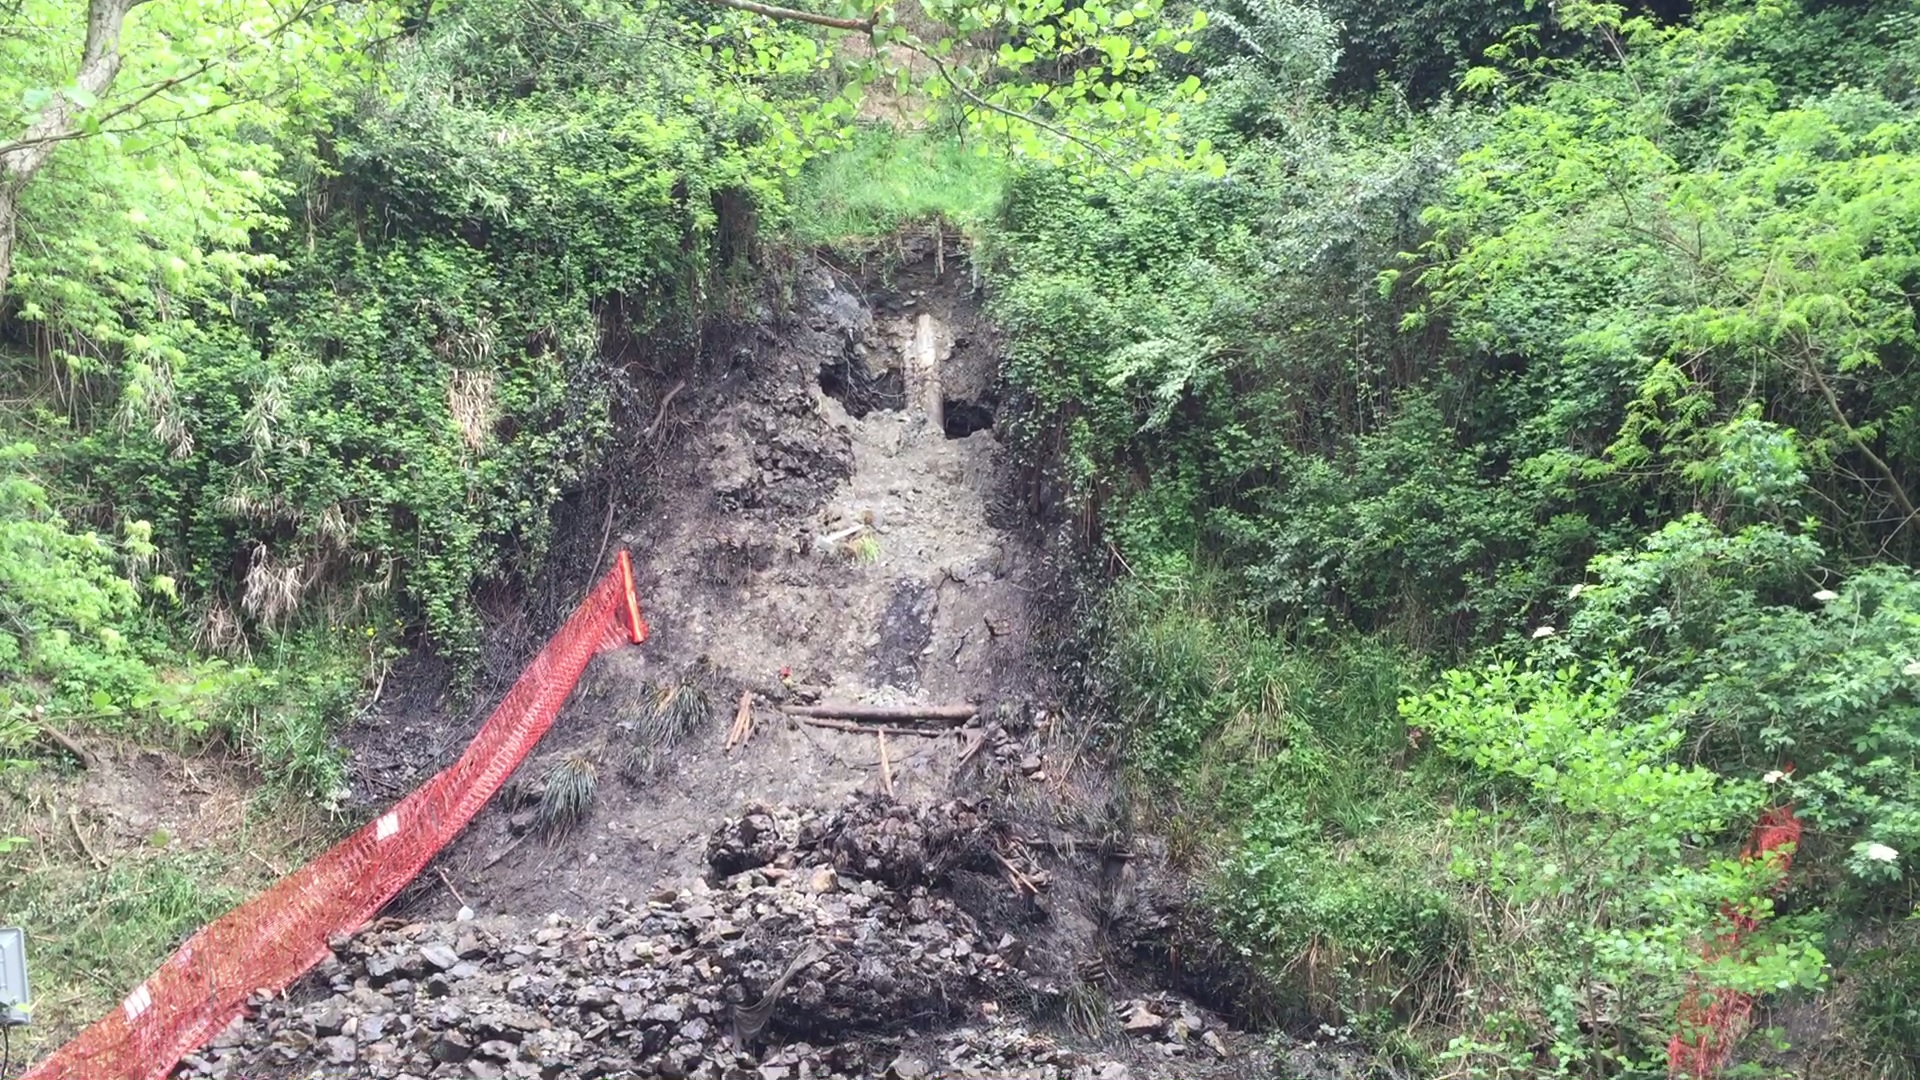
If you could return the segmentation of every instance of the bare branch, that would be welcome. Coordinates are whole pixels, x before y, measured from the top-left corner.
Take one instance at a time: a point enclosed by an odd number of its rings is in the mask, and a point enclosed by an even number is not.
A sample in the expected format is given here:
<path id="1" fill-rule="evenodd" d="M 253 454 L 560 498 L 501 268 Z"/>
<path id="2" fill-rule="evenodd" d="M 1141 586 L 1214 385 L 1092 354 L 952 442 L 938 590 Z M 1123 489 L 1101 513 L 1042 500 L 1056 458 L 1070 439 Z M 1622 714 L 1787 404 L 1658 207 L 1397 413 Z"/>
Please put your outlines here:
<path id="1" fill-rule="evenodd" d="M 863 19 L 848 19 L 817 14 L 800 10 L 758 3 L 753 0 L 706 0 L 710 3 L 775 19 L 803 22 L 830 28 L 860 32 L 871 32 L 875 26 L 874 16 Z"/>
<path id="2" fill-rule="evenodd" d="M 1833 418 L 1854 448 L 1874 466 L 1889 487 L 1891 498 L 1902 515 L 1902 525 L 1920 515 L 1900 481 L 1898 474 L 1887 461 L 1874 451 L 1857 429 L 1850 422 L 1834 390 L 1822 371 L 1821 358 L 1808 349 L 1802 369 L 1811 379 L 1826 404 Z"/>

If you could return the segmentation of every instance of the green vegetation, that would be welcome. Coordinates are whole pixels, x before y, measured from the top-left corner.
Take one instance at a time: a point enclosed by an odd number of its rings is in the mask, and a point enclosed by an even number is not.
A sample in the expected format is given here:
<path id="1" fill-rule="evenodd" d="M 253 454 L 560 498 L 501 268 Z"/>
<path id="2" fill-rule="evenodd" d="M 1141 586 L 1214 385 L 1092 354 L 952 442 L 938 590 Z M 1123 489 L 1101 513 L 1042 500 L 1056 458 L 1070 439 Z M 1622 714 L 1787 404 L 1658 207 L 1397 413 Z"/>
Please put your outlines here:
<path id="1" fill-rule="evenodd" d="M 1899 6 L 1720 2 L 1689 13 L 1604 5 L 1327 5 L 1228 3 L 1192 56 L 1210 80 L 1208 105 L 1189 118 L 1229 160 L 1223 180 L 1173 175 L 1123 183 L 1034 168 L 1013 177 L 989 274 L 1028 444 L 1063 448 L 1061 472 L 1129 573 L 1108 594 L 1094 682 L 1156 797 L 1214 828 L 1187 843 L 1196 868 L 1212 873 L 1221 925 L 1267 971 L 1282 1004 L 1322 1022 L 1350 1025 L 1422 1073 L 1452 1077 L 1661 1076 L 1682 1002 L 1712 987 L 1819 1002 L 1840 1024 L 1796 1053 L 1821 1075 L 1914 1076 L 1911 972 L 1887 958 L 1914 939 L 1915 777 L 1920 766 L 1920 520 L 1915 519 L 1920 201 L 1910 14 Z M 1738 857 L 1761 810 L 1790 802 L 1808 828 L 1790 873 Z M 1738 951 L 1703 959 L 1732 913 L 1756 923 Z M 1769 1076 L 1770 1042 L 1743 1030 L 1742 1068 Z"/>
<path id="2" fill-rule="evenodd" d="M 30 1060 L 123 1000 L 129 986 L 208 921 L 274 881 L 314 852 L 312 814 L 295 799 L 264 796 L 245 803 L 224 770 L 199 773 L 205 792 L 194 814 L 182 816 L 183 836 L 156 828 L 130 850 L 115 850 L 110 828 L 102 829 L 90 812 L 83 818 L 45 798 L 36 798 L 34 811 L 15 823 L 36 835 L 38 843 L 9 857 L 7 876 L 0 880 L 0 908 L 9 924 L 29 927 L 35 995 L 32 1026 L 13 1033 L 14 1061 Z M 33 792 L 44 797 L 56 790 L 43 775 Z"/>
<path id="3" fill-rule="evenodd" d="M 211 854 L 206 867 L 148 881 L 145 850 L 71 851 L 35 810 L 101 778 L 60 771 L 109 738 L 190 754 L 230 751 L 278 792 L 338 811 L 348 794 L 337 733 L 409 649 L 447 658 L 465 688 L 481 658 L 475 592 L 519 595 L 542 565 L 559 519 L 606 467 L 632 341 L 667 360 L 695 354 L 703 323 L 758 298 L 764 247 L 785 237 L 802 167 L 852 137 L 864 86 L 891 79 L 895 96 L 932 104 L 930 123 L 1026 160 L 1204 172 L 1220 161 L 1206 144 L 1183 141 L 1175 106 L 1202 97 L 1198 79 L 1164 78 L 1161 65 L 1188 52 L 1205 16 L 1150 1 L 1094 12 L 1056 0 L 1020 5 L 928 5 L 903 21 L 892 10 L 826 13 L 862 35 L 685 0 L 465 0 L 433 7 L 267 0 L 27 0 L 0 6 L 0 879 L 112 865 L 98 892 L 10 887 L 0 899 L 0 921 L 113 923 L 111 934 L 49 936 L 35 947 L 43 992 L 64 1000 L 76 979 L 122 987 L 232 892 L 198 888 L 231 868 Z M 932 175 L 959 161 L 939 142 L 865 137 L 858 145 Z M 705 716 L 704 692 L 659 701 L 656 722 L 671 736 Z M 979 221 L 993 199 L 951 184 L 928 208 Z M 126 931 L 147 894 L 167 899 L 151 933 Z M 871 194 L 848 203 L 849 231 L 873 227 Z M 576 817 L 592 796 L 589 782 L 556 815 Z M 998 36 L 1007 48 L 977 53 L 962 37 Z"/>
<path id="4" fill-rule="evenodd" d="M 746 310 L 783 246 L 878 247 L 899 230 L 932 222 L 967 233 L 1004 340 L 1015 437 L 1057 471 L 1106 566 L 1087 689 L 1152 802 L 1184 816 L 1179 854 L 1204 877 L 1220 926 L 1292 1016 L 1349 1027 L 1417 1074 L 1451 1078 L 1664 1076 L 1667 1040 L 1702 990 L 1739 990 L 1836 1018 L 1832 1031 L 1749 1032 L 1734 1058 L 1747 1073 L 1914 1078 L 1920 843 L 1920 322 L 1920 20 L 1906 3 L 1256 0 L 840 6 L 777 20 L 698 0 L 463 0 L 437 7 L 33 0 L 0 11 L 0 659 L 0 784 L 16 809 L 73 736 L 106 733 L 182 750 L 229 746 L 277 786 L 305 800 L 338 800 L 344 771 L 332 734 L 404 650 L 432 650 L 470 675 L 480 655 L 474 593 L 525 589 L 569 507 L 607 465 L 627 342 L 690 355 L 706 322 Z M 1789 803 L 1808 827 L 1790 869 L 1740 856 L 1759 813 Z M 108 980 L 159 944 L 74 939 L 55 962 Z M 673 738 L 711 710 L 696 689 L 644 703 L 632 726 Z M 46 841 L 10 813 L 0 837 L 9 872 Z M 555 824 L 578 819 L 592 783 L 549 789 Z M 1753 924 L 1740 948 L 1702 955 L 1736 921 Z M 911 113 L 912 131 L 861 119 Z"/>
<path id="5" fill-rule="evenodd" d="M 988 147 L 926 133 L 900 134 L 890 127 L 862 129 L 845 148 L 817 159 L 802 175 L 792 200 L 799 209 L 792 222 L 796 241 L 807 246 L 832 246 L 890 236 L 910 225 L 936 220 L 970 233 L 979 232 L 997 212 L 1010 169 L 1007 161 Z"/>

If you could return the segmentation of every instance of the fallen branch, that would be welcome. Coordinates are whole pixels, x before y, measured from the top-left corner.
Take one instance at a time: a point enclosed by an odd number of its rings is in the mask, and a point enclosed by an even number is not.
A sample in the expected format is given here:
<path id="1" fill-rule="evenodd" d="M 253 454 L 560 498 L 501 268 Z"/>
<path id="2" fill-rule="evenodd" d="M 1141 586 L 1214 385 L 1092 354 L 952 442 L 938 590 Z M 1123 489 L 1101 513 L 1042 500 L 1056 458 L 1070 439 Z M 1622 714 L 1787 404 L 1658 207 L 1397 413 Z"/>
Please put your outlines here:
<path id="1" fill-rule="evenodd" d="M 974 705 L 925 706 L 876 706 L 852 704 L 826 704 L 810 706 L 787 706 L 784 710 L 790 716 L 873 721 L 935 721 L 962 723 L 973 718 L 978 713 Z"/>
<path id="2" fill-rule="evenodd" d="M 730 752 L 737 747 L 744 746 L 751 736 L 753 724 L 752 709 L 752 691 L 748 689 L 742 692 L 737 710 L 725 744 L 725 751 Z"/>
<path id="3" fill-rule="evenodd" d="M 972 733 L 972 739 L 957 761 L 957 765 L 963 766 L 975 756 L 984 746 L 987 736 L 985 731 L 981 729 L 969 729 Z"/>
<path id="4" fill-rule="evenodd" d="M 435 867 L 436 872 L 445 886 L 459 905 L 464 909 L 469 906 L 460 893 L 454 886 L 443 868 Z"/>
<path id="5" fill-rule="evenodd" d="M 83 768 L 91 770 L 96 764 L 92 754 L 71 737 L 51 726 L 41 726 L 37 731 L 75 757 Z"/>
<path id="6" fill-rule="evenodd" d="M 1048 839 L 1019 836 L 1015 838 L 1021 846 L 1046 851 L 1051 854 L 1067 856 L 1080 855 L 1095 855 L 1106 858 L 1130 860 L 1136 857 L 1132 850 L 1111 845 L 1108 841 L 1097 838 L 1069 836 L 1063 839 Z"/>
<path id="7" fill-rule="evenodd" d="M 814 546 L 821 549 L 828 549 L 834 544 L 851 538 L 867 527 L 864 523 L 857 523 L 831 534 L 821 535 L 815 539 Z"/>
<path id="8" fill-rule="evenodd" d="M 828 16 L 794 9 L 759 3 L 752 0 L 709 0 L 710 3 L 772 18 L 809 23 L 830 28 L 871 33 L 876 25 L 874 19 L 854 19 Z"/>
<path id="9" fill-rule="evenodd" d="M 895 796 L 895 790 L 891 766 L 889 759 L 886 740 L 886 732 L 883 728 L 877 734 L 880 758 L 879 763 L 885 792 L 890 799 Z"/>
<path id="10" fill-rule="evenodd" d="M 826 718 L 819 718 L 789 713 L 789 718 L 799 723 L 834 730 L 865 734 L 882 733 L 886 734 L 938 738 L 950 734 L 949 730 L 920 728 L 907 728 L 888 726 L 878 726 L 868 723 L 855 723 Z"/>
<path id="11" fill-rule="evenodd" d="M 68 821 L 75 837 L 80 847 L 98 869 L 103 870 L 109 869 L 111 865 L 108 861 L 100 856 L 90 845 L 79 821 L 76 807 L 68 806 Z"/>
<path id="12" fill-rule="evenodd" d="M 526 832 L 513 839 L 503 848 L 488 859 L 481 869 L 489 869 L 504 859 L 521 845 L 527 837 L 534 834 L 531 832 Z"/>
<path id="13" fill-rule="evenodd" d="M 994 855 L 997 861 L 1007 870 L 1017 887 L 1023 886 L 1030 894 L 1037 895 L 1040 890 L 1034 882 L 1003 855 L 996 851 Z"/>
<path id="14" fill-rule="evenodd" d="M 680 380 L 664 395 L 660 403 L 654 420 L 642 434 L 642 439 L 650 439 L 659 429 L 665 418 L 668 407 L 672 400 L 686 385 L 684 380 Z"/>

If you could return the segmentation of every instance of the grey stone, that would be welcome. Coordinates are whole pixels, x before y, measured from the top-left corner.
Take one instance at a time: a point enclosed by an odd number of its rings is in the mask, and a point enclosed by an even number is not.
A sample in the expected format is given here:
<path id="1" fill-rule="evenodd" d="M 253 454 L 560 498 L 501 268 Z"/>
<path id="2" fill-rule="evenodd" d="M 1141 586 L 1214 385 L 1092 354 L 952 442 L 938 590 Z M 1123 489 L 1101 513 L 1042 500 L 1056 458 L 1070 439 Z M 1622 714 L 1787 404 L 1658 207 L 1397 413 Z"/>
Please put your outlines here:
<path id="1" fill-rule="evenodd" d="M 358 1059 L 358 1046 L 353 1038 L 343 1035 L 334 1035 L 319 1040 L 318 1046 L 330 1064 L 351 1064 Z"/>
<path id="2" fill-rule="evenodd" d="M 921 1080 L 931 1074 L 931 1066 L 923 1059 L 904 1053 L 894 1059 L 889 1067 L 889 1074 L 896 1080 Z"/>
<path id="3" fill-rule="evenodd" d="M 423 947 L 420 951 L 422 959 L 429 965 L 440 971 L 446 971 L 456 966 L 461 959 L 455 949 L 445 944 L 435 943 Z"/>
<path id="4" fill-rule="evenodd" d="M 474 1051 L 476 1057 L 499 1061 L 512 1061 L 518 1058 L 518 1045 L 505 1039 L 491 1039 L 481 1043 Z"/>
<path id="5" fill-rule="evenodd" d="M 344 1029 L 346 1016 L 339 1002 L 329 1002 L 312 1016 L 313 1029 L 316 1035 L 323 1036 L 339 1035 Z"/>
<path id="6" fill-rule="evenodd" d="M 458 1063 L 466 1060 L 472 1055 L 474 1046 L 471 1037 L 463 1030 L 456 1028 L 444 1032 L 432 1048 L 431 1055 L 436 1062 L 445 1063 Z"/>

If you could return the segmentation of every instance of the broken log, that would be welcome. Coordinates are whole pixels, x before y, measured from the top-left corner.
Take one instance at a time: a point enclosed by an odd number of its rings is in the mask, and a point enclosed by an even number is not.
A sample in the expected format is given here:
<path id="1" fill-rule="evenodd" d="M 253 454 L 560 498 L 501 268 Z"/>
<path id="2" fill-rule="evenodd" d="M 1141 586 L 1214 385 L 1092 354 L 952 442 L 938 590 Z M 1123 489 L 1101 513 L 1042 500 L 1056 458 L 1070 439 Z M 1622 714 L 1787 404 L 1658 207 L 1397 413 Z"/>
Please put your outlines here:
<path id="1" fill-rule="evenodd" d="M 789 719 L 806 725 L 834 730 L 864 734 L 882 733 L 886 734 L 938 738 L 953 733 L 951 729 L 946 729 L 881 726 L 868 723 L 856 723 L 827 718 L 819 718 L 789 713 Z"/>
<path id="2" fill-rule="evenodd" d="M 807 706 L 788 706 L 783 710 L 791 716 L 863 721 L 891 722 L 934 721 L 949 723 L 963 723 L 976 715 L 978 709 L 972 705 L 908 706 L 881 706 L 854 704 L 822 704 Z"/>

